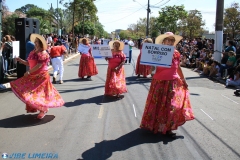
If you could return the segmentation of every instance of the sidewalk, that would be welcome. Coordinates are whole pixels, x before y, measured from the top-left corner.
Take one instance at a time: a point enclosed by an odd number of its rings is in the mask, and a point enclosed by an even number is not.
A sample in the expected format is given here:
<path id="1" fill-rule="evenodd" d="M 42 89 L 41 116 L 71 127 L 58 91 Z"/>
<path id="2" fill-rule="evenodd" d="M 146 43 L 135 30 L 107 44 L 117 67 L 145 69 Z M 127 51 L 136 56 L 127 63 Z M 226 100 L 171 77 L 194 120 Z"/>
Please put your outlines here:
<path id="1" fill-rule="evenodd" d="M 216 77 L 211 77 L 213 78 L 208 78 L 209 80 L 216 81 L 222 84 L 226 85 L 226 79 L 221 78 L 219 79 Z M 207 76 L 201 75 L 199 74 L 200 77 L 206 77 L 207 79 Z M 236 89 L 240 89 L 240 86 L 235 86 Z M 194 71 L 193 70 L 193 72 L 194 72 Z M 233 88 L 234 88 L 234 87 L 233 86 Z"/>
<path id="2" fill-rule="evenodd" d="M 11 88 L 9 81 L 8 83 L 0 84 L 0 91 L 2 91 L 7 90 Z M 73 53 L 71 54 L 70 54 L 68 58 L 67 58 L 63 61 L 65 65 L 65 63 L 66 63 L 72 59 L 78 56 L 79 56 L 81 55 L 77 53 Z M 48 67 L 49 72 L 52 68 L 52 66 L 48 66 Z"/>

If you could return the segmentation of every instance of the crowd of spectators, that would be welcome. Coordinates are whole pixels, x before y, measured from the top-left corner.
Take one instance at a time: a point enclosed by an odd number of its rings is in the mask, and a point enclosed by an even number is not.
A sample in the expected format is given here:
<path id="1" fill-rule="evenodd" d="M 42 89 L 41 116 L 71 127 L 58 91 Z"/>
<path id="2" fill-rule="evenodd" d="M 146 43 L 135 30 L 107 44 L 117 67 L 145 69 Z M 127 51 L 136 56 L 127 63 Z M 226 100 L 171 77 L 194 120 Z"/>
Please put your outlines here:
<path id="1" fill-rule="evenodd" d="M 222 52 L 214 50 L 214 39 L 201 39 L 203 38 L 189 39 L 185 38 L 177 45 L 177 49 L 181 52 L 181 61 L 180 66 L 190 68 L 194 71 L 197 72 L 201 75 L 208 76 L 209 78 L 226 79 L 226 86 L 240 86 L 240 76 L 239 78 L 240 72 L 240 40 L 236 39 L 232 40 L 228 38 L 224 44 Z M 218 54 L 222 54 L 220 62 L 214 59 L 213 53 Z"/>

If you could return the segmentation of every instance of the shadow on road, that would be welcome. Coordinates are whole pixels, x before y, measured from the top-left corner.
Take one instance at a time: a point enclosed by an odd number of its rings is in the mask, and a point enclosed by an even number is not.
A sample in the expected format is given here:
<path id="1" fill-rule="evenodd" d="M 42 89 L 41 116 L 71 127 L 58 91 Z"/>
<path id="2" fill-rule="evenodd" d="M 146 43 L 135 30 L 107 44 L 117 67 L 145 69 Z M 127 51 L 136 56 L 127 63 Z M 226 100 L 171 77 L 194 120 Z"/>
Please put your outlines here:
<path id="1" fill-rule="evenodd" d="M 200 94 L 194 93 L 190 93 L 190 95 L 196 96 L 200 96 Z"/>
<path id="2" fill-rule="evenodd" d="M 137 129 L 124 135 L 114 140 L 105 141 L 105 140 L 99 143 L 95 143 L 95 147 L 91 148 L 83 153 L 82 152 L 82 157 L 85 160 L 93 159 L 104 160 L 109 158 L 112 156 L 113 152 L 122 151 L 123 151 L 135 146 L 148 143 L 156 143 L 163 142 L 163 144 L 167 144 L 177 139 L 184 139 L 184 137 L 182 136 L 178 136 L 174 139 L 167 136 L 162 135 L 158 134 L 154 134 L 144 130 L 140 129 Z M 81 158 L 80 158 L 76 160 L 80 160 Z"/>
<path id="3" fill-rule="evenodd" d="M 93 90 L 98 88 L 102 88 L 105 86 L 102 85 L 100 86 L 91 87 L 87 88 L 79 89 L 65 90 L 67 89 L 63 90 L 59 90 L 58 89 L 59 93 L 64 93 L 75 92 L 82 91 Z"/>
<path id="4" fill-rule="evenodd" d="M 152 78 L 148 77 L 149 78 L 138 77 L 135 76 L 131 77 L 126 77 L 126 84 L 128 85 L 133 84 L 146 83 L 150 83 L 152 80 Z"/>
<path id="5" fill-rule="evenodd" d="M 0 122 L 0 127 L 3 128 L 19 128 L 33 126 L 41 125 L 49 122 L 53 120 L 56 117 L 53 115 L 47 115 L 41 120 L 37 119 L 37 114 L 33 115 L 19 115 L 14 117 L 10 117 L 5 119 L 1 119 Z"/>
<path id="6" fill-rule="evenodd" d="M 117 101 L 122 99 L 119 99 L 111 97 L 106 97 L 103 95 L 98 95 L 100 96 L 96 96 L 88 99 L 79 99 L 72 102 L 65 102 L 65 105 L 63 106 L 68 107 L 74 107 L 79 106 L 85 104 L 89 104 L 94 103 L 98 105 L 100 105 L 104 103 L 116 102 Z M 124 96 L 121 97 L 124 98 Z"/>

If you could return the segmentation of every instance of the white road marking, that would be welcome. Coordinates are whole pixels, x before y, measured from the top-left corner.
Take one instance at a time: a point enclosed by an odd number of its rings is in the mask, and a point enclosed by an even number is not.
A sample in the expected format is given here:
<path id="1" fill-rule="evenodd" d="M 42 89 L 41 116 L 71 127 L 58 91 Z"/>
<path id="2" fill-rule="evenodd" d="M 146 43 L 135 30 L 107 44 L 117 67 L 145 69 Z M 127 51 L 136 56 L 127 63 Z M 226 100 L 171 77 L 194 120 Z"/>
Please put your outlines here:
<path id="1" fill-rule="evenodd" d="M 206 112 L 201 109 L 201 111 L 207 115 L 212 121 L 214 119 L 206 113 Z"/>
<path id="2" fill-rule="evenodd" d="M 225 96 L 221 94 L 222 96 L 228 99 L 237 104 L 239 104 L 239 103 Z"/>
<path id="3" fill-rule="evenodd" d="M 102 117 L 104 108 L 103 105 L 101 105 L 98 117 L 100 120 Z"/>
<path id="4" fill-rule="evenodd" d="M 136 114 L 135 107 L 133 103 L 133 108 L 135 117 L 137 117 Z"/>

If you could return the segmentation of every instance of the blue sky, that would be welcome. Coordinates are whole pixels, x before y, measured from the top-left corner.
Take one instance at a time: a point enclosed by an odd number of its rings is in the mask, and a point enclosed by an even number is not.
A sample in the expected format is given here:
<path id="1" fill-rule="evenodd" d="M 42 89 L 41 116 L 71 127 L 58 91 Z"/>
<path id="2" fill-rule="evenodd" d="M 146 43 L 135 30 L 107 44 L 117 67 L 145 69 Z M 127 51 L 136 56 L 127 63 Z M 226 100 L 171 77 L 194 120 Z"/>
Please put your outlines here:
<path id="1" fill-rule="evenodd" d="M 97 0 L 93 3 L 95 3 L 98 9 L 98 13 L 99 21 L 104 25 L 104 29 L 108 32 L 114 31 L 116 29 L 127 29 L 130 24 L 135 23 L 136 25 L 138 18 L 143 18 L 147 16 L 147 12 L 145 8 L 147 7 L 147 0 L 135 0 L 135 2 L 132 0 Z M 167 5 L 179 5 L 183 4 L 186 10 L 192 10 L 196 9 L 202 12 L 203 19 L 206 23 L 205 28 L 211 31 L 215 30 L 213 26 L 215 22 L 216 0 L 150 0 L 151 10 L 150 16 L 157 16 L 160 9 L 154 7 L 163 7 Z M 10 11 L 14 11 L 14 10 L 23 6 L 27 4 L 33 4 L 45 9 L 51 8 L 50 7 L 51 2 L 54 8 L 58 7 L 57 6 L 57 0 L 6 0 L 6 3 Z M 235 0 L 225 0 L 225 7 L 229 7 Z M 63 8 L 63 6 L 59 4 L 59 7 Z M 70 0 L 64 0 L 67 2 Z"/>

